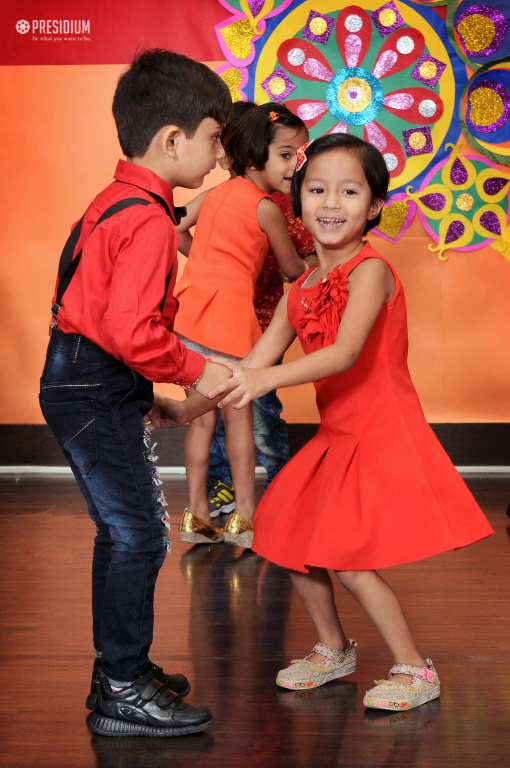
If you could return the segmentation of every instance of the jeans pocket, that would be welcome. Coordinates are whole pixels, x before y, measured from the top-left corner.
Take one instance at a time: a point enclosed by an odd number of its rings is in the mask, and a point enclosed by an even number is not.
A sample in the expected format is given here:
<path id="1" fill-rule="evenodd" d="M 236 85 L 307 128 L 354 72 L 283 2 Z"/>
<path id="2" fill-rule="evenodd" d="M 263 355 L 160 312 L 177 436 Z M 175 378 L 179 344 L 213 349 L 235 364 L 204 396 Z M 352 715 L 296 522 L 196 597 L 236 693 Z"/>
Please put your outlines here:
<path id="1" fill-rule="evenodd" d="M 69 456 L 83 474 L 87 475 L 98 460 L 98 448 L 97 444 L 94 401 L 86 400 L 71 402 L 48 402 L 41 399 L 41 410 L 46 421 L 57 440 L 64 455 Z"/>

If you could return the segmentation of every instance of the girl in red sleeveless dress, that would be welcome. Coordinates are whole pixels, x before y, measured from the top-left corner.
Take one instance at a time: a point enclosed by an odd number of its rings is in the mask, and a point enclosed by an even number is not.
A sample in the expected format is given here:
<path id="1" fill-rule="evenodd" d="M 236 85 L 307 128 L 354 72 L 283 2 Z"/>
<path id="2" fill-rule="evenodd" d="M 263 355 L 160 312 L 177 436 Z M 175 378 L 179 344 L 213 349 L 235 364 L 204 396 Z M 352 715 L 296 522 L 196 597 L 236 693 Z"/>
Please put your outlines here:
<path id="1" fill-rule="evenodd" d="M 254 287 L 270 246 L 277 259 L 283 274 L 290 280 L 296 280 L 307 267 L 297 253 L 290 239 L 284 214 L 269 196 L 276 191 L 289 193 L 298 148 L 308 138 L 304 123 L 283 105 L 267 104 L 249 110 L 230 126 L 224 139 L 224 147 L 236 176 L 209 191 L 203 199 L 187 263 L 173 294 L 180 302 L 174 330 L 185 345 L 205 356 L 222 353 L 237 361 L 245 356 L 262 335 L 253 305 Z M 217 543 L 224 540 L 239 546 L 250 547 L 253 536 L 252 520 L 255 509 L 255 451 L 251 408 L 241 411 L 228 406 L 222 412 L 226 433 L 226 446 L 236 493 L 236 507 L 223 530 L 212 523 L 207 500 L 207 476 L 211 442 L 216 426 L 217 412 L 210 412 L 191 421 L 186 432 L 184 450 L 189 492 L 189 504 L 180 523 L 180 538 L 191 543 Z"/>
<path id="2" fill-rule="evenodd" d="M 290 689 L 307 689 L 354 672 L 356 666 L 355 643 L 346 637 L 336 610 L 329 568 L 358 602 L 378 629 L 395 659 L 388 681 L 378 681 L 363 699 L 366 707 L 401 710 L 415 707 L 439 696 L 439 680 L 432 663 L 418 651 L 396 595 L 375 569 L 416 560 L 468 545 L 491 534 L 492 529 L 425 420 L 408 371 L 406 310 L 402 286 L 392 266 L 362 238 L 378 222 L 390 178 L 383 158 L 374 147 L 351 135 L 338 134 L 321 137 L 302 148 L 293 183 L 293 205 L 313 237 L 320 263 L 298 279 L 280 303 L 270 327 L 241 365 L 221 360 L 233 373 L 233 379 L 218 387 L 211 395 L 227 392 L 223 405 L 241 397 L 236 409 L 271 389 L 314 381 L 321 423 L 317 434 L 280 472 L 262 499 L 255 516 L 253 550 L 290 570 L 293 582 L 316 627 L 319 641 L 310 654 L 278 673 L 277 684 Z M 307 356 L 280 366 L 273 365 L 298 335 Z"/>

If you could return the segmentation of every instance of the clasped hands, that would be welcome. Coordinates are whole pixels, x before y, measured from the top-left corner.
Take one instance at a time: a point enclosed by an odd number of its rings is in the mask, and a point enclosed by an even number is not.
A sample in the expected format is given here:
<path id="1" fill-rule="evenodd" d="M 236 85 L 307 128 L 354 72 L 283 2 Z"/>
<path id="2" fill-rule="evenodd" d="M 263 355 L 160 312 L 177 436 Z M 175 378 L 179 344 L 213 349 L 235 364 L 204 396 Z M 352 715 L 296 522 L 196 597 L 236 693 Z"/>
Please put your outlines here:
<path id="1" fill-rule="evenodd" d="M 270 369 L 249 368 L 232 360 L 218 356 L 209 358 L 209 362 L 222 366 L 230 371 L 231 375 L 222 382 L 214 387 L 209 389 L 205 386 L 208 382 L 206 376 L 202 377 L 192 393 L 185 401 L 179 401 L 154 393 L 154 405 L 145 418 L 149 430 L 160 428 L 175 428 L 183 425 L 200 415 L 216 407 L 221 408 L 231 403 L 235 403 L 232 408 L 239 409 L 243 408 L 251 401 L 265 394 L 274 388 L 271 382 Z"/>

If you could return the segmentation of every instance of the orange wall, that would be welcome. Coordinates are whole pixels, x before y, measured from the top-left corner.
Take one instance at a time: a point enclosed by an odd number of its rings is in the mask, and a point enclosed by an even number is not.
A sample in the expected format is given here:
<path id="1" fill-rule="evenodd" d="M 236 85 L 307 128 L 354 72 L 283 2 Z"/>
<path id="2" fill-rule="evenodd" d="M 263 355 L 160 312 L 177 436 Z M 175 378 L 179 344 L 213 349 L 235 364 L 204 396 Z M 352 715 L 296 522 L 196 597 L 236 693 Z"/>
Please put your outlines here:
<path id="1" fill-rule="evenodd" d="M 111 99 L 122 65 L 0 67 L 0 148 L 3 189 L 0 205 L 1 308 L 0 423 L 42 423 L 37 400 L 38 380 L 44 361 L 49 313 L 59 256 L 72 222 L 79 218 L 94 195 L 110 182 L 120 152 L 111 115 Z M 433 422 L 510 421 L 510 263 L 490 247 L 471 252 L 450 252 L 450 259 L 444 264 L 426 248 L 429 241 L 417 218 L 397 246 L 374 236 L 371 242 L 393 262 L 404 284 L 408 301 L 410 337 L 410 369 L 428 419 Z M 281 392 L 285 417 L 291 422 L 312 422 L 317 420 L 312 384 Z M 207 177 L 205 189 L 225 177 L 218 170 Z M 188 190 L 177 190 L 176 201 L 181 205 L 191 196 Z M 182 390 L 168 385 L 162 389 L 182 396 Z M 289 357 L 300 353 L 296 344 L 289 352 Z"/>

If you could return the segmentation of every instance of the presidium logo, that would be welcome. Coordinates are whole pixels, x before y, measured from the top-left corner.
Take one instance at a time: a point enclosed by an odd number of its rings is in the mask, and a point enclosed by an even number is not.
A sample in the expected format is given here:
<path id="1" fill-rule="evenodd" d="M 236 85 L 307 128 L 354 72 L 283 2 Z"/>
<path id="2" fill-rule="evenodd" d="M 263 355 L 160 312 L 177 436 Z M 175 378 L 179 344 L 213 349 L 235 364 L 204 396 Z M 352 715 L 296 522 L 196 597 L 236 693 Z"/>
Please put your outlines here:
<path id="1" fill-rule="evenodd" d="M 24 35 L 32 31 L 32 40 L 55 41 L 90 41 L 90 20 L 59 19 L 59 20 L 50 19 L 32 20 L 32 23 L 23 19 L 17 22 L 15 26 L 18 33 Z"/>

